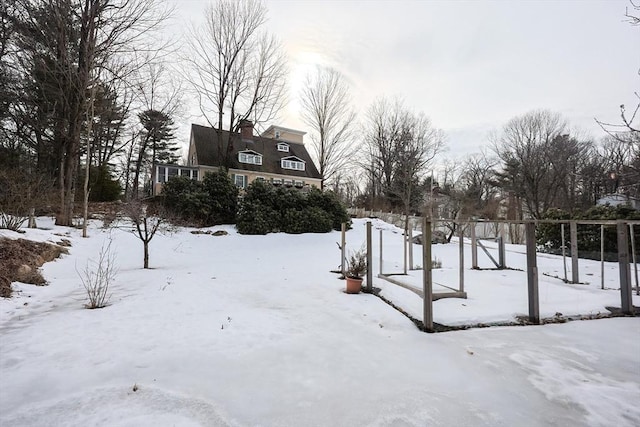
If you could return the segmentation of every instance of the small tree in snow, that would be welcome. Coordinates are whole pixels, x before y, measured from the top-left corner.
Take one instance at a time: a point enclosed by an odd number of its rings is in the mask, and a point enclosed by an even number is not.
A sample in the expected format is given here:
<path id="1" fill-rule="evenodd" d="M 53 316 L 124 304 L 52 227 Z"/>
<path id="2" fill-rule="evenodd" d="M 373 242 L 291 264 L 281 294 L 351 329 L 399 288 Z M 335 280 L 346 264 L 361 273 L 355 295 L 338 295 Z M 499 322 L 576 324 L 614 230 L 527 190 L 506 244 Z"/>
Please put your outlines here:
<path id="1" fill-rule="evenodd" d="M 144 250 L 144 268 L 149 269 L 149 243 L 158 231 L 164 232 L 169 230 L 170 226 L 163 211 L 154 205 L 151 205 L 140 200 L 135 199 L 128 202 L 125 206 L 124 210 L 125 214 L 129 219 L 133 226 L 132 232 L 143 242 Z"/>

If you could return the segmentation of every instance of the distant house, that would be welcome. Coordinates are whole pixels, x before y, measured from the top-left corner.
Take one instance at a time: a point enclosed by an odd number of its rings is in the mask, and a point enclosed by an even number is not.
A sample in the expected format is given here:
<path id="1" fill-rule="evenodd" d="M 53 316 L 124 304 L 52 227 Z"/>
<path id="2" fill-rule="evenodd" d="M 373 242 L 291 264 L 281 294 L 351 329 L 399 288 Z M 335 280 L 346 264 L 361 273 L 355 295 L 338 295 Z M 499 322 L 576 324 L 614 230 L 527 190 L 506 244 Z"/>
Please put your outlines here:
<path id="1" fill-rule="evenodd" d="M 159 164 L 154 165 L 153 176 L 153 195 L 160 194 L 163 183 L 173 176 L 183 176 L 193 179 L 202 180 L 207 172 L 217 171 L 224 164 L 225 144 L 217 140 L 221 134 L 223 142 L 230 141 L 228 171 L 234 183 L 243 189 L 255 180 L 263 180 L 272 184 L 298 188 L 321 187 L 321 176 L 303 144 L 304 132 L 277 126 L 271 126 L 260 136 L 253 135 L 253 122 L 246 120 L 240 124 L 240 133 L 232 133 L 225 131 L 219 134 L 215 128 L 192 124 L 187 162 L 186 166 Z"/>
<path id="2" fill-rule="evenodd" d="M 598 205 L 608 205 L 612 206 L 627 205 L 636 210 L 640 210 L 640 200 L 629 196 L 625 194 L 617 193 L 609 194 L 597 200 Z"/>

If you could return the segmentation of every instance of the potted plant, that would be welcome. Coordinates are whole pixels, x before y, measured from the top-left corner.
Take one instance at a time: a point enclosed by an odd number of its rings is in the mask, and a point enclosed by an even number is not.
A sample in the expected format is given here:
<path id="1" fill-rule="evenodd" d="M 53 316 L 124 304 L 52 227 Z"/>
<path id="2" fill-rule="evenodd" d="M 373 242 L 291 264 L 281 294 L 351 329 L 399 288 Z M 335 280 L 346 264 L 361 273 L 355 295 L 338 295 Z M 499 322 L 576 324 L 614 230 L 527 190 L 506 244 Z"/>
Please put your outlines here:
<path id="1" fill-rule="evenodd" d="M 359 293 L 362 287 L 363 277 L 367 271 L 367 262 L 366 253 L 363 249 L 351 253 L 347 261 L 346 280 L 346 292 L 350 294 Z"/>

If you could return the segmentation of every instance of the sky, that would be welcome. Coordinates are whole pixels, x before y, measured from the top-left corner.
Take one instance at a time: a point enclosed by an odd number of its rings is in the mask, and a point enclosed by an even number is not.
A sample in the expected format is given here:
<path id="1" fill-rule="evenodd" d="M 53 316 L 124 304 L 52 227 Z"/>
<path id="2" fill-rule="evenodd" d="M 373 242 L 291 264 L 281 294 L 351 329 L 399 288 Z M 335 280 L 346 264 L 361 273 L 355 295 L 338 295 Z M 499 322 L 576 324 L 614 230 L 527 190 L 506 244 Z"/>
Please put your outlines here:
<path id="1" fill-rule="evenodd" d="M 281 40 L 289 60 L 288 103 L 277 124 L 309 132 L 300 119 L 298 97 L 306 74 L 318 65 L 333 67 L 346 77 L 351 87 L 352 99 L 360 120 L 365 119 L 367 109 L 375 99 L 383 96 L 403 98 L 406 106 L 431 118 L 434 125 L 446 132 L 450 158 L 489 148 L 489 135 L 503 126 L 509 119 L 535 109 L 548 109 L 562 114 L 576 131 L 596 139 L 605 135 L 594 120 L 618 121 L 620 104 L 636 105 L 635 92 L 640 92 L 640 29 L 625 22 L 625 9 L 631 5 L 627 0 L 579 1 L 304 1 L 271 0 L 266 2 L 270 15 L 265 27 Z M 174 27 L 179 32 L 190 24 L 201 22 L 207 1 L 181 0 L 178 4 Z M 203 122 L 197 117 L 189 117 L 191 122 Z"/>

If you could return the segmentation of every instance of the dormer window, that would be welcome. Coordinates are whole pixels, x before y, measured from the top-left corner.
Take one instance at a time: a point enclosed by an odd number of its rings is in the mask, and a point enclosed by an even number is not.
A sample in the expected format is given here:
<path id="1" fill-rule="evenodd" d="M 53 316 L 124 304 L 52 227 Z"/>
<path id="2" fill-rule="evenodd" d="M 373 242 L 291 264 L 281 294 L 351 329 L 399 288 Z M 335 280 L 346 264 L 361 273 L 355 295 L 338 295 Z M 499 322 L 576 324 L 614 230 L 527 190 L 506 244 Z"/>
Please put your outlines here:
<path id="1" fill-rule="evenodd" d="M 256 152 L 250 150 L 238 152 L 238 161 L 241 163 L 249 164 L 262 165 L 262 155 Z"/>
<path id="2" fill-rule="evenodd" d="M 284 169 L 303 171 L 305 170 L 305 162 L 300 159 L 296 157 L 287 157 L 289 158 L 285 158 L 281 159 L 281 167 Z"/>
<path id="3" fill-rule="evenodd" d="M 277 150 L 283 152 L 289 152 L 289 145 L 285 143 L 281 142 L 280 141 L 277 145 Z"/>

